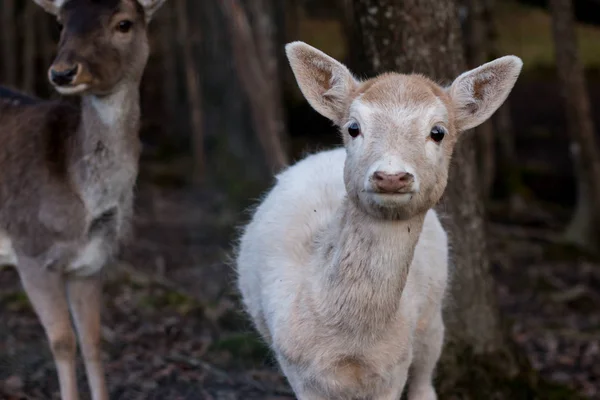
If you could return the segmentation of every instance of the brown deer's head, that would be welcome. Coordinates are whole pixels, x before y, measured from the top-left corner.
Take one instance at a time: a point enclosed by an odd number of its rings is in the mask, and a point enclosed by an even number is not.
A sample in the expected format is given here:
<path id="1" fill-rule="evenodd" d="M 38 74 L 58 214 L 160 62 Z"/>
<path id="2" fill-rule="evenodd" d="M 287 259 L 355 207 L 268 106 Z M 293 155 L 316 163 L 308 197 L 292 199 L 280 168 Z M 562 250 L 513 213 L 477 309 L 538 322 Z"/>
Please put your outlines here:
<path id="1" fill-rule="evenodd" d="M 148 59 L 149 49 L 147 34 L 147 25 L 155 11 L 163 4 L 166 0 L 33 0 L 39 5 L 56 17 L 63 27 L 56 57 L 48 72 L 49 80 L 60 94 L 71 95 L 86 93 L 101 95 L 110 94 L 121 82 L 130 81 L 139 82 Z"/>

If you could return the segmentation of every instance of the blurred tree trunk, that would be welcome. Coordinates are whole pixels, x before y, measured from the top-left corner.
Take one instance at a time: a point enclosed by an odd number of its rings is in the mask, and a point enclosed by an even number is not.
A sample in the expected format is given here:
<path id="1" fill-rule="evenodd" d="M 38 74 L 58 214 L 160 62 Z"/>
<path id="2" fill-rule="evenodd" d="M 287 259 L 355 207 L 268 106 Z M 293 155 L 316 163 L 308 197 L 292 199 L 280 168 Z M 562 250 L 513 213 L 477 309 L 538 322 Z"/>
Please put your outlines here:
<path id="1" fill-rule="evenodd" d="M 501 189 L 503 195 L 508 198 L 509 206 L 509 211 L 512 215 L 524 212 L 525 202 L 524 195 L 525 187 L 522 179 L 517 157 L 515 142 L 515 134 L 510 105 L 511 100 L 510 96 L 492 117 L 498 147 L 496 169 L 496 181 Z M 499 53 L 498 46 L 498 35 L 496 22 L 493 17 L 497 2 L 496 0 L 484 0 L 484 6 L 483 17 L 484 23 L 487 28 L 486 34 L 490 49 L 490 58 L 493 59 L 505 55 Z"/>
<path id="2" fill-rule="evenodd" d="M 493 288 L 494 284 L 486 249 L 482 199 L 476 167 L 475 138 L 466 132 L 455 150 L 449 185 L 439 211 L 450 217 L 446 225 L 452 244 L 452 260 L 456 266 L 449 296 L 450 307 L 445 318 L 447 326 L 447 339 L 439 369 L 441 398 L 459 397 L 472 399 L 499 398 L 503 399 L 532 398 L 531 388 L 534 384 L 528 363 L 515 348 L 501 322 Z M 362 46 L 376 73 L 390 70 L 422 73 L 448 82 L 466 69 L 456 5 L 453 0 L 353 0 L 355 18 L 361 32 Z"/>
<path id="3" fill-rule="evenodd" d="M 206 0 L 202 1 L 188 0 L 188 17 L 190 26 L 198 26 L 206 40 L 192 44 L 194 57 L 200 73 L 204 118 L 207 165 L 207 177 L 213 183 L 226 189 L 230 200 L 244 202 L 262 192 L 272 181 L 274 174 L 286 160 L 287 153 L 283 144 L 284 123 L 277 77 L 277 57 L 271 53 L 277 46 L 281 33 L 283 2 L 273 0 L 252 4 L 252 0 L 239 0 L 234 3 L 222 0 Z M 268 60 L 260 58 L 264 53 L 268 54 Z M 256 40 L 264 40 L 269 42 L 257 44 Z M 232 4 L 238 6 L 232 11 Z"/>
<path id="4" fill-rule="evenodd" d="M 1 16 L 0 26 L 2 31 L 0 36 L 2 51 L 2 61 L 1 59 L 3 76 L 2 77 L 3 83 L 11 85 L 17 85 L 17 62 L 16 43 L 17 37 L 15 19 L 15 4 L 14 0 L 2 0 L 0 3 L 0 18 Z"/>
<path id="5" fill-rule="evenodd" d="M 277 28 L 275 24 L 276 5 L 274 0 L 247 0 L 245 3 L 239 0 L 222 0 L 221 4 L 226 18 L 232 43 L 234 64 L 239 78 L 249 100 L 254 126 L 265 155 L 269 168 L 274 172 L 278 172 L 288 164 L 287 154 L 282 145 L 284 130 L 283 112 L 279 75 L 279 69 Z"/>
<path id="6" fill-rule="evenodd" d="M 187 4 L 187 0 L 178 0 L 175 4 L 176 12 L 178 20 L 178 40 L 183 48 L 183 62 L 185 71 L 187 94 L 188 110 L 191 121 L 190 125 L 191 129 L 190 136 L 194 161 L 194 167 L 192 175 L 194 183 L 198 185 L 204 181 L 205 173 L 204 136 L 203 112 L 201 93 L 198 76 L 200 72 L 196 64 L 196 60 L 193 54 L 193 43 L 197 42 L 199 33 L 197 29 L 192 28 L 195 24 L 189 25 Z"/>
<path id="7" fill-rule="evenodd" d="M 178 108 L 182 106 L 179 101 L 179 90 L 178 67 L 177 63 L 179 59 L 179 43 L 178 36 L 176 31 L 178 27 L 178 17 L 174 11 L 174 7 L 173 2 L 167 2 L 162 8 L 161 12 L 157 16 L 158 20 L 157 23 L 161 28 L 158 35 L 159 51 L 161 56 L 162 66 L 161 70 L 164 77 L 162 84 L 162 88 L 165 108 L 165 112 L 168 122 L 164 128 L 167 135 L 171 135 L 177 132 L 180 133 L 182 128 L 178 117 L 177 119 Z M 177 3 L 176 6 L 181 6 Z"/>
<path id="8" fill-rule="evenodd" d="M 29 1 L 25 5 L 22 15 L 22 25 L 24 28 L 23 37 L 24 35 L 24 49 L 22 53 L 22 60 L 23 76 L 21 88 L 29 94 L 33 94 L 35 90 L 36 76 L 37 71 L 36 66 L 37 51 L 36 32 L 40 27 L 36 24 L 37 7 L 33 2 Z"/>
<path id="9" fill-rule="evenodd" d="M 52 19 L 53 17 L 39 9 L 37 11 L 37 18 L 36 25 L 38 26 L 37 33 L 37 39 L 39 55 L 42 61 L 42 70 L 49 68 L 52 62 L 54 55 L 56 45 L 52 36 L 52 31 L 50 28 L 50 22 L 55 23 Z M 45 78 L 43 82 L 47 82 Z"/>
<path id="10" fill-rule="evenodd" d="M 583 66 L 579 57 L 577 45 L 573 8 L 571 0 L 550 0 L 550 7 L 552 14 L 554 39 L 556 48 L 556 57 L 558 73 L 566 108 L 567 124 L 568 131 L 571 136 L 575 171 L 578 184 L 578 199 L 577 208 L 565 235 L 567 240 L 594 252 L 598 252 L 598 246 L 600 239 L 600 208 L 590 206 L 600 204 L 600 156 L 591 114 L 589 98 L 586 90 Z"/>
<path id="11" fill-rule="evenodd" d="M 465 0 L 465 6 L 467 11 L 467 15 L 465 27 L 465 36 L 467 64 L 469 68 L 475 68 L 490 60 L 489 54 L 490 44 L 488 40 L 489 36 L 487 31 L 488 23 L 485 19 L 485 3 L 481 0 Z M 475 138 L 477 145 L 477 156 L 480 174 L 481 187 L 485 200 L 490 198 L 495 175 L 495 159 L 494 132 L 492 121 L 490 119 L 475 129 L 476 134 Z"/>

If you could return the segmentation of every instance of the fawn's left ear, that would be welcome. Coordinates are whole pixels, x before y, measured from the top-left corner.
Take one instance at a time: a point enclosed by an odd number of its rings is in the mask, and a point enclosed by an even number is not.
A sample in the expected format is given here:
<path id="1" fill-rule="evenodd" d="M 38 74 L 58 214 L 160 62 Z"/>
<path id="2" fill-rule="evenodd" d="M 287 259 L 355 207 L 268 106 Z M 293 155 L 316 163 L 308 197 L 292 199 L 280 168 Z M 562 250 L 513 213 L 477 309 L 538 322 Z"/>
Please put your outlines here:
<path id="1" fill-rule="evenodd" d="M 353 76 L 346 66 L 319 50 L 305 43 L 297 41 L 285 45 L 286 53 L 297 82 L 304 96 L 312 107 L 318 112 L 338 125 L 348 106 L 348 101 L 353 90 L 358 84 Z"/>
<path id="2" fill-rule="evenodd" d="M 504 102 L 513 88 L 521 71 L 523 63 L 521 59 L 515 56 L 505 56 L 464 73 L 457 78 L 448 90 L 453 102 L 456 119 L 456 125 L 459 132 L 476 127 L 486 121 Z"/>
<path id="3" fill-rule="evenodd" d="M 58 16 L 59 12 L 61 8 L 64 4 L 66 0 L 33 0 L 34 2 L 40 6 L 46 11 L 51 14 Z"/>
<path id="4" fill-rule="evenodd" d="M 146 22 L 150 22 L 155 12 L 164 4 L 166 0 L 138 0 L 139 4 L 144 8 L 146 18 Z"/>

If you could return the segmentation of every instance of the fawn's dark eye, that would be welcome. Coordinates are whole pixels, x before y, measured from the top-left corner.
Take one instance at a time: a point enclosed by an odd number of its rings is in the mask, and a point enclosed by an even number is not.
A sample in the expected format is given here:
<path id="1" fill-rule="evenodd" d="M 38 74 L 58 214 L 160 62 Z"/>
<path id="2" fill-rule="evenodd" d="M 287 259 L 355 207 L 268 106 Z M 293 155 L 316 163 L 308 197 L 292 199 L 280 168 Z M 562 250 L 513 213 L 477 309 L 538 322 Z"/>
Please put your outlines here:
<path id="1" fill-rule="evenodd" d="M 129 20 L 122 20 L 124 21 L 120 21 L 117 25 L 117 30 L 122 33 L 126 33 L 130 31 L 133 26 L 133 22 Z"/>
<path id="2" fill-rule="evenodd" d="M 351 137 L 355 138 L 360 135 L 360 128 L 358 124 L 359 123 L 353 122 L 348 128 L 348 132 Z"/>
<path id="3" fill-rule="evenodd" d="M 434 126 L 431 131 L 430 136 L 432 140 L 438 143 L 442 141 L 446 134 L 445 129 L 439 126 Z"/>

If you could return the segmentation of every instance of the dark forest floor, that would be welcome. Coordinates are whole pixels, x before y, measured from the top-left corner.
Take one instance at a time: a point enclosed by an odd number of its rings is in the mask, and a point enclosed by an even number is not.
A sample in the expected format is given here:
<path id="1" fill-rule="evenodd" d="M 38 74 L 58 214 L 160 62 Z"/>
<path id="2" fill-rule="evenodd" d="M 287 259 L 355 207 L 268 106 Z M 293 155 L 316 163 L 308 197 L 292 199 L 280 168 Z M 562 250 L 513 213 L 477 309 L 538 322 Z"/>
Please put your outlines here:
<path id="1" fill-rule="evenodd" d="M 106 366 L 112 399 L 166 399 L 281 400 L 294 398 L 283 378 L 277 373 L 270 356 L 252 332 L 249 324 L 240 313 L 232 283 L 231 269 L 226 262 L 239 215 L 217 196 L 142 186 L 139 190 L 135 241 L 124 249 L 123 262 L 110 268 L 104 317 L 104 342 Z M 526 352 L 533 365 L 545 378 L 570 386 L 589 398 L 600 398 L 600 264 L 573 253 L 557 243 L 560 221 L 556 215 L 531 207 L 523 215 L 490 223 L 490 247 L 500 306 L 512 325 L 512 335 Z M 0 399 L 58 399 L 56 378 L 48 348 L 40 326 L 20 288 L 15 271 L 2 270 L 0 277 Z M 83 368 L 79 369 L 83 389 L 85 382 Z"/>

